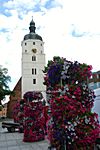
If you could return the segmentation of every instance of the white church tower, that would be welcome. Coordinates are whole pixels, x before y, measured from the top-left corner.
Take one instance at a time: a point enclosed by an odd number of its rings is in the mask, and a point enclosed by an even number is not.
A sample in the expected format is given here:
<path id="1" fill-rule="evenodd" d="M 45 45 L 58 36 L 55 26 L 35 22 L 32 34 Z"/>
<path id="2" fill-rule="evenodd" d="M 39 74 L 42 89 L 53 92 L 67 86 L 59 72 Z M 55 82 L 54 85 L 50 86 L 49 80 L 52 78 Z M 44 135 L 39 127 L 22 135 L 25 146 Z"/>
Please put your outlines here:
<path id="1" fill-rule="evenodd" d="M 24 36 L 24 38 L 22 42 L 22 98 L 24 94 L 29 91 L 42 91 L 40 92 L 45 93 L 46 89 L 46 87 L 47 86 L 43 85 L 44 79 L 44 75 L 42 70 L 44 70 L 45 62 L 44 45 L 44 41 L 43 43 L 42 37 L 35 33 L 35 28 L 36 30 L 35 23 L 32 18 L 32 21 L 30 23 L 30 28 L 29 26 L 30 33 Z"/>

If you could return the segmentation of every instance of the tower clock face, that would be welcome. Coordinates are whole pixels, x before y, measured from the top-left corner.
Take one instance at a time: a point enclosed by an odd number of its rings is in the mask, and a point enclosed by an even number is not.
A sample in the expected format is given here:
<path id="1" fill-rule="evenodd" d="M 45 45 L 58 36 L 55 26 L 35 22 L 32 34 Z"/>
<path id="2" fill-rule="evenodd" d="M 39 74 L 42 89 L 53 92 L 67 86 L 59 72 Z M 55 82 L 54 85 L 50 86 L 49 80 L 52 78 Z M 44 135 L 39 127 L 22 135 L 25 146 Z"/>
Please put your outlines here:
<path id="1" fill-rule="evenodd" d="M 32 49 L 32 52 L 35 53 L 38 51 L 36 49 Z"/>

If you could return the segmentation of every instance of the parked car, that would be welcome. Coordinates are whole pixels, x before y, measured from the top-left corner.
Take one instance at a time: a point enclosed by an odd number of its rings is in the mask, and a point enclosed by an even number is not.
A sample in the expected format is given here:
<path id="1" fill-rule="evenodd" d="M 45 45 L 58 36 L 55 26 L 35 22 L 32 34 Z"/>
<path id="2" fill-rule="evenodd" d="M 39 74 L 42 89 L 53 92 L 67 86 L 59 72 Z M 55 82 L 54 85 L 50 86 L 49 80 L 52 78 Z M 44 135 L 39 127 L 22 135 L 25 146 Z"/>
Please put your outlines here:
<path id="1" fill-rule="evenodd" d="M 21 127 L 19 123 L 17 123 L 10 121 L 4 121 L 6 122 L 2 122 L 2 128 L 7 128 L 8 132 L 15 132 L 17 128 L 18 129 L 19 129 L 20 134 L 22 131 L 23 133 L 23 128 Z"/>

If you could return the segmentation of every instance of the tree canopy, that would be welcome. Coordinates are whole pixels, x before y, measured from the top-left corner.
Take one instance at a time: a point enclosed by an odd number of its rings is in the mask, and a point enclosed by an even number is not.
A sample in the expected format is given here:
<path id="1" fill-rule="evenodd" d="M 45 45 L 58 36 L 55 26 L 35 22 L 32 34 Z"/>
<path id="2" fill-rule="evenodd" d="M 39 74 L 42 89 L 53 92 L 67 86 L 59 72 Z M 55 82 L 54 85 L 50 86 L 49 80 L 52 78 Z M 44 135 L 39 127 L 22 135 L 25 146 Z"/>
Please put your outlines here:
<path id="1" fill-rule="evenodd" d="M 0 105 L 2 105 L 1 101 L 4 100 L 4 99 L 6 95 L 10 95 L 11 94 L 11 90 L 9 89 L 9 85 L 8 84 L 11 80 L 11 78 L 8 74 L 8 69 L 6 68 L 2 68 L 4 67 L 0 66 Z"/>

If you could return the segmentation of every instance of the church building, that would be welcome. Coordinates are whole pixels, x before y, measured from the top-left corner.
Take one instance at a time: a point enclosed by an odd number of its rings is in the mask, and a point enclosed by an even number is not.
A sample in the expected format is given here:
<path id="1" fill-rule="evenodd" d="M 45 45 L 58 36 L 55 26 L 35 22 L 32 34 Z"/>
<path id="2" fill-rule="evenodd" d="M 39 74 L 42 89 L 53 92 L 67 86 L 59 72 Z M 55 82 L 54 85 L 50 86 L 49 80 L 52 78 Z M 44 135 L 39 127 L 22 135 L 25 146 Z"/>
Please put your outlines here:
<path id="1" fill-rule="evenodd" d="M 40 35 L 36 34 L 35 29 L 36 31 L 35 23 L 32 18 L 32 21 L 30 23 L 29 30 L 29 34 L 27 34 L 25 35 L 21 44 L 22 48 L 22 52 L 21 67 L 21 73 L 22 75 L 18 82 L 14 88 L 13 93 L 14 91 L 14 96 L 10 96 L 10 101 L 8 102 L 7 115 L 8 117 L 12 117 L 13 107 L 14 104 L 23 97 L 24 94 L 29 91 L 38 91 L 42 92 L 42 93 L 45 98 L 46 86 L 43 84 L 44 80 L 44 76 L 43 72 L 45 64 L 44 44 L 42 37 Z"/>

